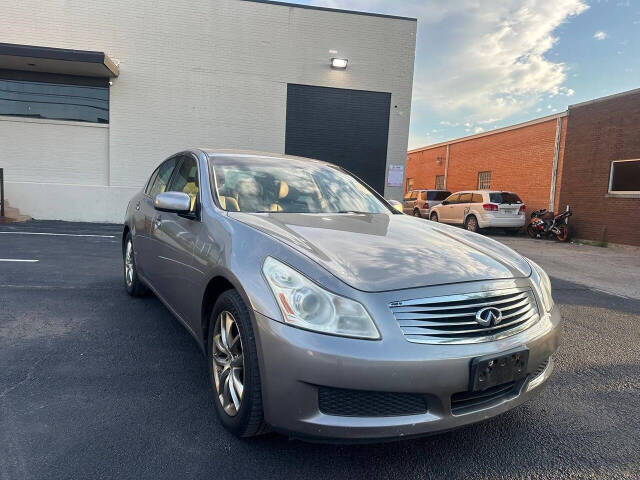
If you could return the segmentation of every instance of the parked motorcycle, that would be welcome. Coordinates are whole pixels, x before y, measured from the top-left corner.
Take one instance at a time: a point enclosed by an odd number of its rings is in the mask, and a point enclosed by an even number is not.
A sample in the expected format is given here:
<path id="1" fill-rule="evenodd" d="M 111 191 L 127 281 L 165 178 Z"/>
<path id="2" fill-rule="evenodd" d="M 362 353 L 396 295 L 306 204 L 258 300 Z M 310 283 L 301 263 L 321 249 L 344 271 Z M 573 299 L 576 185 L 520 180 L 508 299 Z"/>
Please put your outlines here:
<path id="1" fill-rule="evenodd" d="M 568 223 L 568 219 L 572 214 L 569 209 L 562 213 L 557 215 L 544 209 L 540 209 L 531 213 L 530 221 L 526 228 L 528 234 L 531 238 L 554 237 L 557 241 L 566 242 L 570 239 L 570 229 Z"/>

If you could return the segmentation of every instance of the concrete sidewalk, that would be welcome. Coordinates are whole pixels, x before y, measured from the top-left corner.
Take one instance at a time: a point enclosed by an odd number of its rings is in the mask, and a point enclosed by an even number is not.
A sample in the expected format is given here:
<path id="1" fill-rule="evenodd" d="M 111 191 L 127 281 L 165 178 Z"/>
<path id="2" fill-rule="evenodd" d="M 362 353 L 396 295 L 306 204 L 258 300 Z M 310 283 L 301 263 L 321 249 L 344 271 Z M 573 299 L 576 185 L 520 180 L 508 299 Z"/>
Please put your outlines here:
<path id="1" fill-rule="evenodd" d="M 513 237 L 495 234 L 492 238 L 505 244 L 541 265 L 551 277 L 575 283 L 613 295 L 634 299 L 640 299 L 640 248 L 634 247 L 611 247 L 605 248 L 573 243 L 561 243 L 549 240 L 533 239 L 526 237 Z"/>

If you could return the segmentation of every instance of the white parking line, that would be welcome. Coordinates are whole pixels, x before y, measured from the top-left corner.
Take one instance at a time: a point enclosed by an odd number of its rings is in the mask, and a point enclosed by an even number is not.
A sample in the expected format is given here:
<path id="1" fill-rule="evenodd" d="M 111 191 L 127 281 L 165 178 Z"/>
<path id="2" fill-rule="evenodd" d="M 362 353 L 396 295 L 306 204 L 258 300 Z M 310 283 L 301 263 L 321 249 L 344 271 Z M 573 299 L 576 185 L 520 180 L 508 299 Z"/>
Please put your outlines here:
<path id="1" fill-rule="evenodd" d="M 59 233 L 37 232 L 13 231 L 0 231 L 0 234 L 10 234 L 33 235 L 39 235 L 58 236 L 81 237 L 88 237 L 109 238 L 115 238 L 115 235 L 109 235 L 87 234 L 73 234 Z"/>
<path id="2" fill-rule="evenodd" d="M 32 263 L 37 262 L 40 260 L 34 259 L 0 259 L 0 262 L 19 262 Z"/>

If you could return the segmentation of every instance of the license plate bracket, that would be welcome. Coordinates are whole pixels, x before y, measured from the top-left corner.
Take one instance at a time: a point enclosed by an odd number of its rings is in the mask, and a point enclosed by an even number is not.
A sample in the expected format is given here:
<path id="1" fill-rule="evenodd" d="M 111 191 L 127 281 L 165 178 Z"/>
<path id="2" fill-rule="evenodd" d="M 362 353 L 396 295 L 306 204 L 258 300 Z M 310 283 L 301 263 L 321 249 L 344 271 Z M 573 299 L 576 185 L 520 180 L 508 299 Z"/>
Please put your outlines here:
<path id="1" fill-rule="evenodd" d="M 529 353 L 527 348 L 520 347 L 518 348 L 495 355 L 491 355 L 474 358 L 471 362 L 469 391 L 482 391 L 492 387 L 521 379 L 526 376 Z"/>

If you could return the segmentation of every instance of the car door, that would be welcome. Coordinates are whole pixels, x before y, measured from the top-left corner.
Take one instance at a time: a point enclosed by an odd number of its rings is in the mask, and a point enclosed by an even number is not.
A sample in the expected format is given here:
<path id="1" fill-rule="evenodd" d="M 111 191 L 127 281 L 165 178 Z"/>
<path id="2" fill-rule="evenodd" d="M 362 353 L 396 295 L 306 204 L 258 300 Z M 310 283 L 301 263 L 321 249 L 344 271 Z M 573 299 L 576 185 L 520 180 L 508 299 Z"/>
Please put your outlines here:
<path id="1" fill-rule="evenodd" d="M 446 223 L 451 223 L 454 216 L 454 210 L 456 206 L 459 195 L 458 193 L 454 193 L 444 200 L 437 210 L 438 214 L 439 221 Z"/>
<path id="2" fill-rule="evenodd" d="M 194 304 L 195 300 L 193 296 L 196 290 L 196 278 L 197 272 L 193 266 L 193 253 L 196 239 L 200 231 L 200 203 L 198 159 L 194 155 L 188 154 L 181 157 L 165 191 L 188 193 L 192 200 L 190 212 L 182 214 L 156 211 L 152 224 L 152 237 L 154 241 L 154 257 L 152 264 L 154 284 L 161 297 L 186 321 L 192 320 L 193 316 L 189 306 Z"/>
<path id="3" fill-rule="evenodd" d="M 472 193 L 461 193 L 454 208 L 453 212 L 453 216 L 452 223 L 459 224 L 463 224 L 466 216 L 469 210 L 472 198 Z"/>
<path id="4" fill-rule="evenodd" d="M 156 285 L 152 276 L 152 271 L 151 264 L 154 256 L 150 253 L 154 250 L 154 240 L 151 235 L 152 231 L 152 222 L 157 212 L 154 207 L 153 202 L 157 194 L 165 191 L 176 166 L 178 158 L 173 157 L 166 160 L 155 170 L 146 186 L 143 194 L 135 200 L 134 211 L 134 224 L 135 232 L 134 245 L 136 257 L 136 263 L 138 268 L 144 277 L 153 285 Z"/>

